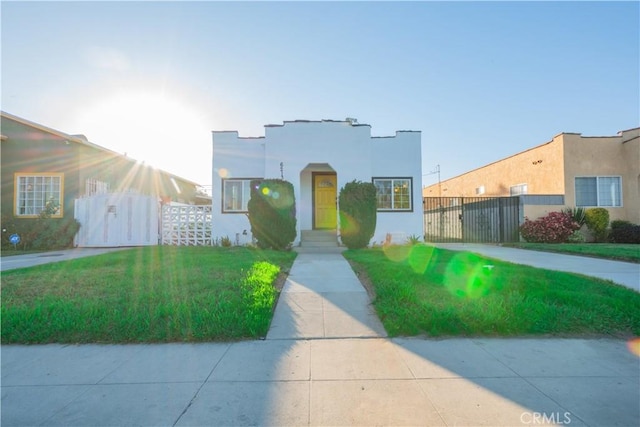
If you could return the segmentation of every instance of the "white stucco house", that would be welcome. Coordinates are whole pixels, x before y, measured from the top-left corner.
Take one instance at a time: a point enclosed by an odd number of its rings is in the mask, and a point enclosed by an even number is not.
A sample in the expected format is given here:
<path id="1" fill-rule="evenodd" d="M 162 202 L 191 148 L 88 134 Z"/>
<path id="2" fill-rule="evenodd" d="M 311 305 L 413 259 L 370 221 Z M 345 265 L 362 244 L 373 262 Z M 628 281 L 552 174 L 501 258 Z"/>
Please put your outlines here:
<path id="1" fill-rule="evenodd" d="M 353 118 L 342 121 L 327 120 L 315 121 L 302 120 L 286 121 L 280 125 L 266 125 L 264 137 L 239 137 L 238 131 L 213 131 L 213 212 L 212 225 L 214 238 L 228 237 L 238 245 L 252 242 L 250 223 L 247 214 L 247 203 L 250 197 L 249 181 L 258 178 L 282 178 L 292 183 L 295 192 L 297 235 L 294 245 L 305 245 L 305 236 L 310 236 L 314 230 L 325 230 L 335 245 L 339 244 L 338 193 L 346 183 L 356 180 L 374 183 L 378 191 L 377 197 L 378 205 L 376 230 L 371 243 L 382 243 L 391 236 L 393 242 L 403 243 L 410 235 L 423 236 L 421 133 L 417 131 L 397 131 L 394 136 L 372 138 L 370 125 L 356 123 Z"/>

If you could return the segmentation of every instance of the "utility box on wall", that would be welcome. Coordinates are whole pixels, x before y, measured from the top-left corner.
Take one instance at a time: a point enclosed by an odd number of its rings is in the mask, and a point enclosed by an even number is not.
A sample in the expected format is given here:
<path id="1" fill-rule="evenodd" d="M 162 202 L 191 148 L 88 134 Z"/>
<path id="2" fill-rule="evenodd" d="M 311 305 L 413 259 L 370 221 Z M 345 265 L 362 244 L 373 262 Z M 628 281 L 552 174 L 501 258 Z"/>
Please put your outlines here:
<path id="1" fill-rule="evenodd" d="M 96 195 L 75 200 L 75 209 L 74 218 L 80 222 L 81 226 L 75 241 L 77 247 L 116 247 L 158 245 L 159 205 L 157 198 L 153 196 L 125 193 L 113 193 Z"/>

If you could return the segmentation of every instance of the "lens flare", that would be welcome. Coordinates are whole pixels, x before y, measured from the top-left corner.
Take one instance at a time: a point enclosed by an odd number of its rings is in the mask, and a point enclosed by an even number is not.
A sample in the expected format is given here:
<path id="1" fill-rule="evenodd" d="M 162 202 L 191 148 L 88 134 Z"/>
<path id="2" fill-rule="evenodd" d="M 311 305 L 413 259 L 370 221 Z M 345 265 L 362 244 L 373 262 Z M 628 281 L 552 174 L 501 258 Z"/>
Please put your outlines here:
<path id="1" fill-rule="evenodd" d="M 270 193 L 270 189 L 267 187 L 263 187 L 261 191 L 263 195 L 268 196 Z"/>
<path id="2" fill-rule="evenodd" d="M 226 178 L 229 174 L 228 170 L 225 168 L 220 168 L 218 171 L 218 173 L 219 177 L 224 178 Z"/>
<path id="3" fill-rule="evenodd" d="M 357 220 L 356 220 L 350 215 L 341 211 L 339 212 L 340 220 L 341 233 L 346 236 L 358 233 L 360 226 Z"/>
<path id="4" fill-rule="evenodd" d="M 635 338 L 627 342 L 627 346 L 630 352 L 635 355 L 639 357 L 640 357 L 640 338 Z"/>
<path id="5" fill-rule="evenodd" d="M 488 294 L 492 287 L 492 280 L 493 268 L 485 268 L 488 266 L 487 261 L 472 253 L 463 252 L 455 255 L 447 266 L 445 272 L 444 283 L 447 289 L 454 295 L 461 297 L 476 299 Z"/>
<path id="6" fill-rule="evenodd" d="M 408 262 L 413 271 L 419 274 L 424 274 L 431 261 L 433 254 L 434 247 L 425 245 L 414 245 L 411 249 L 408 260 Z"/>
<path id="7" fill-rule="evenodd" d="M 403 245 L 386 245 L 383 247 L 383 251 L 386 257 L 392 261 L 397 262 L 401 262 L 408 258 L 411 250 L 411 247 Z"/>

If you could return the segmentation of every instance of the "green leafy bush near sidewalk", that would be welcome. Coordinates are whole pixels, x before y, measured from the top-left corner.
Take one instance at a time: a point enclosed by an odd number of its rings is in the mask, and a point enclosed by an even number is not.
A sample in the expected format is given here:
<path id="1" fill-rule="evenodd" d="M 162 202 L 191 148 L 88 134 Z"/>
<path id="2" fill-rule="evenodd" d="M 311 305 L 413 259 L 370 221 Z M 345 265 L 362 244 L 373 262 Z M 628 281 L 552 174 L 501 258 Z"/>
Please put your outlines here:
<path id="1" fill-rule="evenodd" d="M 98 343 L 208 341 L 263 337 L 268 329 L 277 292 L 274 285 L 280 271 L 289 269 L 296 255 L 292 252 L 265 251 L 241 247 L 227 248 L 197 247 L 162 247 L 132 249 L 91 257 L 4 272 L 2 276 L 1 329 L 2 343 Z"/>
<path id="2" fill-rule="evenodd" d="M 344 252 L 344 256 L 350 261 L 362 279 L 369 282 L 375 295 L 374 306 L 390 336 L 410 336 L 424 334 L 431 336 L 513 336 L 550 334 L 555 335 L 602 335 L 627 336 L 640 335 L 640 293 L 601 280 L 573 274 L 546 270 L 494 260 L 470 253 L 448 251 L 424 245 L 411 246 L 393 246 Z"/>

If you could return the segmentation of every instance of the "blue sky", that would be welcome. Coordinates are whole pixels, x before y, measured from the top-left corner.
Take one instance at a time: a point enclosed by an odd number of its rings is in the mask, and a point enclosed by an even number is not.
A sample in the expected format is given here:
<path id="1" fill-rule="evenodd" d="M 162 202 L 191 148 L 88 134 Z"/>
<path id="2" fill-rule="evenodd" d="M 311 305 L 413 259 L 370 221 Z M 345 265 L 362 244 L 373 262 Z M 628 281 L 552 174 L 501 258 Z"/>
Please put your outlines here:
<path id="1" fill-rule="evenodd" d="M 208 186 L 211 182 L 211 130 L 238 130 L 241 136 L 263 136 L 265 124 L 298 119 L 343 119 L 351 116 L 371 125 L 373 136 L 393 135 L 396 130 L 422 130 L 423 173 L 427 174 L 440 164 L 442 180 L 548 141 L 562 131 L 598 136 L 640 126 L 640 10 L 638 2 L 474 2 L 347 2 L 284 3 L 166 2 L 1 2 L 2 24 L 2 110 L 68 133 L 83 133 L 93 142 Z M 424 185 L 438 182 L 435 174 L 423 177 Z"/>

